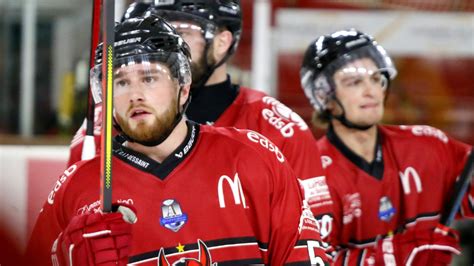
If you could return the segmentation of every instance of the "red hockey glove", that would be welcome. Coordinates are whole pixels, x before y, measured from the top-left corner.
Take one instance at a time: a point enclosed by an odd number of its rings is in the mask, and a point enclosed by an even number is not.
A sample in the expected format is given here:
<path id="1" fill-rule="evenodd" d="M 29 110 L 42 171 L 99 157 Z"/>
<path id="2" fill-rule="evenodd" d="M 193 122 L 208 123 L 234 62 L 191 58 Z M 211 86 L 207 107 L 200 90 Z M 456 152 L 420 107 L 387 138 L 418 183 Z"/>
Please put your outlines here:
<path id="1" fill-rule="evenodd" d="M 59 265 L 82 265 L 86 266 L 99 265 L 103 266 L 108 265 L 126 265 L 131 248 L 131 241 L 132 237 L 131 232 L 132 228 L 132 224 L 136 222 L 137 218 L 134 211 L 131 206 L 122 206 L 117 207 L 117 212 L 111 213 L 96 213 L 79 215 L 72 218 L 65 230 L 61 233 L 53 245 L 52 250 L 52 262 L 54 266 Z"/>
<path id="2" fill-rule="evenodd" d="M 378 241 L 377 246 L 377 252 L 376 257 L 377 265 L 408 265 L 406 266 L 431 265 L 438 266 L 445 265 L 449 265 L 453 254 L 459 255 L 460 251 L 457 234 L 454 230 L 444 226 L 440 225 L 434 229 L 418 231 L 413 230 L 391 236 Z"/>

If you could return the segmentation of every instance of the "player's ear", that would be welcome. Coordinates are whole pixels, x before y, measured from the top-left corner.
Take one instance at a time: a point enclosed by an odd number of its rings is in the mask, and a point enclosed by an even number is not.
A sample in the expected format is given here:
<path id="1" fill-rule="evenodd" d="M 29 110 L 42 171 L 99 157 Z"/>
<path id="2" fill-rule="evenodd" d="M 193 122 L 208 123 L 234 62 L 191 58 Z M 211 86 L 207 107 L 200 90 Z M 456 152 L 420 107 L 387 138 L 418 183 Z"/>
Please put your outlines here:
<path id="1" fill-rule="evenodd" d="M 190 84 L 182 86 L 182 87 L 180 91 L 180 98 L 179 96 L 180 102 L 180 106 L 184 105 L 184 104 L 188 99 L 190 96 Z"/>
<path id="2" fill-rule="evenodd" d="M 213 52 L 214 58 L 218 61 L 220 61 L 227 53 L 227 52 L 230 48 L 233 40 L 233 36 L 231 32 L 227 30 L 221 30 L 215 37 L 213 41 Z"/>

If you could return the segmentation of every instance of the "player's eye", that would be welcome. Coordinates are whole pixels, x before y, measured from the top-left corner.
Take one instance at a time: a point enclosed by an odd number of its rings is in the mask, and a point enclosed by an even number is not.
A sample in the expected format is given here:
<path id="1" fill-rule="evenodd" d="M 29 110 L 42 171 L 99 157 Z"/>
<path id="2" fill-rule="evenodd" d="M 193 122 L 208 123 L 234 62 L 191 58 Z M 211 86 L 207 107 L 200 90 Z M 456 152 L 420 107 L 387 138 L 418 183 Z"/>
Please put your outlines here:
<path id="1" fill-rule="evenodd" d="M 360 86 L 363 82 L 362 78 L 353 78 L 348 80 L 347 80 L 345 84 L 346 86 L 351 87 L 356 87 Z"/>
<path id="2" fill-rule="evenodd" d="M 382 81 L 382 77 L 380 73 L 376 74 L 375 74 L 371 76 L 371 79 L 373 83 L 381 83 Z"/>
<path id="3" fill-rule="evenodd" d="M 130 83 L 127 80 L 123 79 L 118 79 L 120 80 L 115 80 L 115 86 L 120 87 L 124 87 L 128 85 Z"/>
<path id="4" fill-rule="evenodd" d="M 157 79 L 157 77 L 155 76 L 146 76 L 142 79 L 143 83 L 148 84 L 150 84 L 156 81 Z"/>

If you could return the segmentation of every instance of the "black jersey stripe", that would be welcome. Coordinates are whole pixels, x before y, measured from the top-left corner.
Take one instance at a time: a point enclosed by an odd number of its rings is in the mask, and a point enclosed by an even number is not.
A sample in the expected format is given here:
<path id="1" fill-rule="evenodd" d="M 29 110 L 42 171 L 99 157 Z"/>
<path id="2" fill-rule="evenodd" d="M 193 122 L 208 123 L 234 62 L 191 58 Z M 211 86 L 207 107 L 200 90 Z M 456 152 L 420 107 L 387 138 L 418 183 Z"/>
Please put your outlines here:
<path id="1" fill-rule="evenodd" d="M 298 262 L 286 263 L 285 266 L 306 266 L 313 265 L 312 263 L 311 265 L 309 261 L 302 261 Z M 330 265 L 329 263 L 325 262 L 325 265 Z M 220 266 L 220 262 L 219 265 Z"/>
<path id="2" fill-rule="evenodd" d="M 440 212 L 430 212 L 428 213 L 421 213 L 416 216 L 416 217 L 405 219 L 405 225 L 410 225 L 408 224 L 416 223 L 418 219 L 419 220 L 425 218 L 435 218 L 440 215 Z"/>
<path id="3" fill-rule="evenodd" d="M 218 262 L 218 266 L 224 266 L 243 265 L 264 265 L 262 259 L 260 258 L 256 258 L 252 259 L 234 260 L 228 261 Z"/>
<path id="4" fill-rule="evenodd" d="M 438 219 L 440 214 L 439 212 L 431 212 L 429 213 L 421 213 L 419 214 L 415 217 L 406 219 L 405 224 L 396 230 L 395 232 L 398 232 L 403 231 L 406 226 L 413 226 L 418 220 L 423 219 L 435 219 L 438 215 Z M 359 247 L 375 243 L 377 239 L 378 238 L 382 238 L 387 236 L 387 234 L 383 234 L 385 235 L 380 235 L 372 238 L 364 239 L 360 240 L 352 239 L 347 243 L 350 245 L 341 245 L 342 248 L 345 248 L 349 246 L 355 246 Z"/>
<path id="5" fill-rule="evenodd" d="M 362 266 L 364 265 L 363 261 L 364 263 L 365 257 L 366 249 L 362 249 L 364 250 L 361 250 L 361 253 L 360 251 L 357 259 L 357 263 L 356 265 Z"/>
<path id="6" fill-rule="evenodd" d="M 268 250 L 268 244 L 264 243 L 258 242 L 255 237 L 241 237 L 239 238 L 233 238 L 219 239 L 207 241 L 203 241 L 207 247 L 211 250 L 217 248 L 228 246 L 230 247 L 235 246 L 251 245 L 253 244 L 258 246 L 262 250 Z M 157 258 L 160 248 L 159 249 L 134 256 L 128 259 L 130 263 L 138 262 L 150 259 Z M 181 244 L 184 245 L 184 251 L 198 251 L 198 245 L 197 241 L 195 243 L 191 243 L 187 244 L 183 243 Z M 176 247 L 176 246 L 164 248 L 164 251 L 167 256 L 172 255 L 178 253 Z"/>

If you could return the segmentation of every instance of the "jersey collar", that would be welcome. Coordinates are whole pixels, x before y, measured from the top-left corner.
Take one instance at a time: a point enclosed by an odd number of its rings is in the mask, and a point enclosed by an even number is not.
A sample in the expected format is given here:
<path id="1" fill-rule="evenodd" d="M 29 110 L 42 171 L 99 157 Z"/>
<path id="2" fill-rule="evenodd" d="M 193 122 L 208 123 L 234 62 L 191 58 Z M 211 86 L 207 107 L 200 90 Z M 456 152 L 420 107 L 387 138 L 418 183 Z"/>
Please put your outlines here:
<path id="1" fill-rule="evenodd" d="M 380 180 L 382 179 L 384 170 L 384 165 L 381 141 L 382 137 L 379 130 L 378 130 L 375 148 L 374 151 L 374 159 L 370 164 L 364 159 L 353 152 L 350 148 L 345 145 L 335 132 L 332 126 L 330 125 L 326 135 L 330 143 L 336 147 L 342 154 L 359 168 L 370 175 Z"/>
<path id="2" fill-rule="evenodd" d="M 200 126 L 194 122 L 190 121 L 186 121 L 188 127 L 188 131 L 185 139 L 181 145 L 176 148 L 174 152 L 167 157 L 162 163 L 160 163 L 142 154 L 122 145 L 124 140 L 119 137 L 114 139 L 113 150 L 115 156 L 126 163 L 138 169 L 149 173 L 163 180 L 182 162 L 187 158 L 196 145 L 200 130 Z"/>

